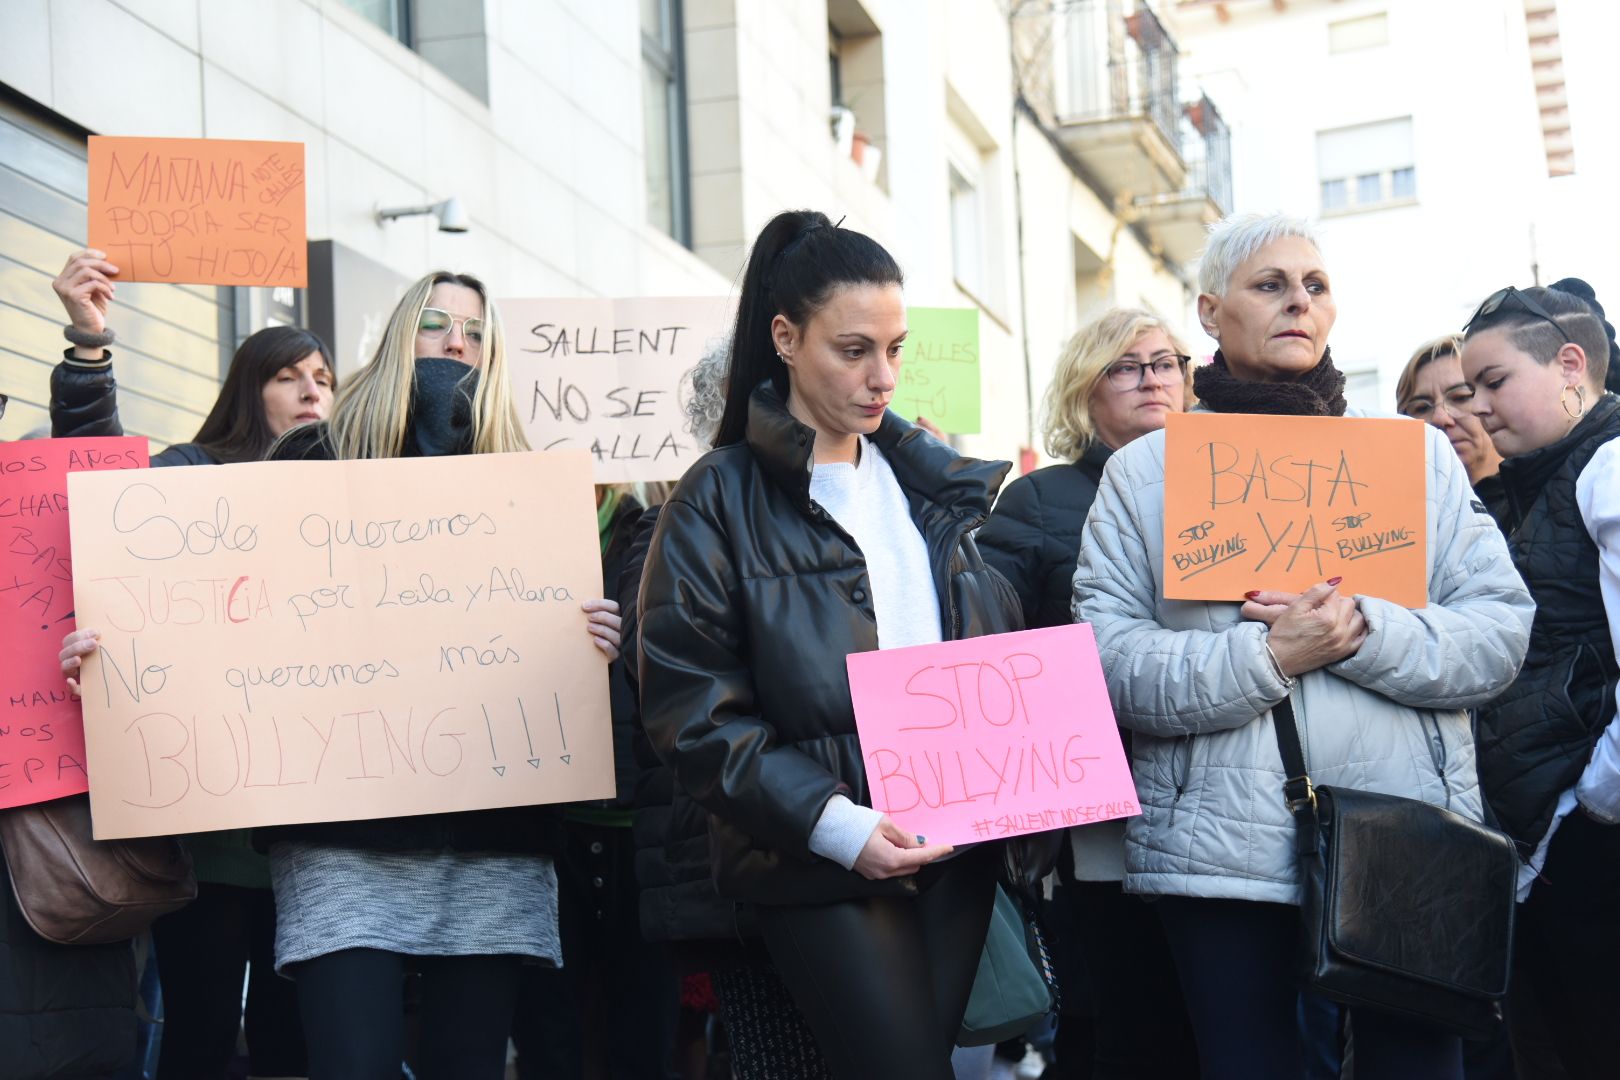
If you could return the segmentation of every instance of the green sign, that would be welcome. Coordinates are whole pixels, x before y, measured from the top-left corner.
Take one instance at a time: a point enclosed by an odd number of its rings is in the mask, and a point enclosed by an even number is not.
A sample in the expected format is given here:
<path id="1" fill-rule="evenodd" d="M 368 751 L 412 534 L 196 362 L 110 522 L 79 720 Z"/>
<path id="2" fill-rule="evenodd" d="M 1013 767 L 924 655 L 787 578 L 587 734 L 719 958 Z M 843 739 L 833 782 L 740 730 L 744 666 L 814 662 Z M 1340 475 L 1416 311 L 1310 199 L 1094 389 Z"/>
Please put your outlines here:
<path id="1" fill-rule="evenodd" d="M 908 335 L 905 342 L 899 382 L 890 407 L 909 421 L 923 416 L 948 434 L 974 434 L 981 430 L 979 309 L 975 308 L 929 308 L 913 307 L 908 309 Z"/>

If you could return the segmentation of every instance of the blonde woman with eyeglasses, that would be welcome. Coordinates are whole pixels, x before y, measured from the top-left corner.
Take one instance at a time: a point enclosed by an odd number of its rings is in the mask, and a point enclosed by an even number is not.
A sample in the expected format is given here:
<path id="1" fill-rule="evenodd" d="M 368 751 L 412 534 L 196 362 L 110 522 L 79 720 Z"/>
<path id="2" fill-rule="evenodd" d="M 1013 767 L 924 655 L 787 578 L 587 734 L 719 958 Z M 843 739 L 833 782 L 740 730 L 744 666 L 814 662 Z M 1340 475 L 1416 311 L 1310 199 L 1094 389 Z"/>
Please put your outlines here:
<path id="1" fill-rule="evenodd" d="M 1448 334 L 1422 344 L 1410 358 L 1397 383 L 1397 408 L 1400 413 L 1434 426 L 1444 433 L 1464 466 L 1476 494 L 1498 520 L 1502 520 L 1506 496 L 1498 473 L 1503 459 L 1473 410 L 1474 388 L 1463 375 L 1461 360 L 1463 334 Z"/>
<path id="2" fill-rule="evenodd" d="M 403 979 L 409 969 L 423 973 L 418 1077 L 501 1080 L 523 963 L 560 964 L 557 881 L 551 857 L 559 831 L 545 808 L 516 808 L 280 827 L 261 831 L 268 842 L 278 913 L 276 969 L 297 979 L 313 1080 L 397 1080 L 404 1054 Z M 328 421 L 290 431 L 269 452 L 272 459 L 336 460 L 528 451 L 511 397 L 501 323 L 482 282 L 468 275 L 436 272 L 416 281 L 395 309 L 374 359 L 347 384 Z M 586 600 L 587 628 L 608 661 L 618 658 L 619 620 L 616 601 Z"/>
<path id="3" fill-rule="evenodd" d="M 1043 402 L 1043 425 L 1047 452 L 1063 462 L 1016 479 L 1004 489 L 991 516 L 976 538 L 984 559 L 1012 582 L 1031 628 L 1071 623 L 1074 573 L 1086 518 L 1110 456 L 1138 437 L 1163 428 L 1167 414 L 1184 411 L 1192 400 L 1189 350 L 1167 323 L 1144 310 L 1115 308 L 1080 329 L 1063 348 Z M 1075 931 L 1054 941 L 1061 966 L 1071 950 L 1086 976 L 1087 993 L 1066 995 L 1059 1025 L 1057 1052 L 1064 1069 L 1134 1076 L 1197 1076 L 1195 1048 L 1162 930 L 1146 903 L 1121 891 L 1124 874 L 1124 821 L 1071 828 L 1072 868 L 1062 867 L 1056 900 L 1072 913 Z"/>

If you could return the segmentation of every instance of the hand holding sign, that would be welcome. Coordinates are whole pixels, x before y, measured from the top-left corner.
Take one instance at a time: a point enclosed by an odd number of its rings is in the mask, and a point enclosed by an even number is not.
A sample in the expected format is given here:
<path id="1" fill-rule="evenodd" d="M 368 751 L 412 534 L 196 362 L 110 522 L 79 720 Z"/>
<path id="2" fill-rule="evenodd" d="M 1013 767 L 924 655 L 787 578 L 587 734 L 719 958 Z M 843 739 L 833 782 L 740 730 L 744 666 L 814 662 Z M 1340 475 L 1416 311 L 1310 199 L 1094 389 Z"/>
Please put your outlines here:
<path id="1" fill-rule="evenodd" d="M 1427 603 L 1425 456 L 1423 425 L 1406 420 L 1197 413 L 1169 415 L 1165 434 L 1164 597 L 1187 600 L 1239 600 L 1252 591 L 1268 589 L 1298 594 L 1331 578 L 1344 578 L 1344 592 L 1377 595 L 1410 608 Z"/>
<path id="2" fill-rule="evenodd" d="M 910 833 L 903 829 L 891 818 L 885 815 L 871 835 L 856 860 L 853 869 L 869 880 L 885 880 L 914 874 L 923 866 L 949 854 L 953 849 L 950 845 L 940 844 L 928 845 L 925 837 Z"/>
<path id="3" fill-rule="evenodd" d="M 1336 588 L 1342 579 L 1335 578 L 1313 587 L 1301 595 L 1262 591 L 1252 592 L 1240 611 L 1244 618 L 1264 622 L 1271 628 L 1266 641 L 1284 675 L 1290 677 L 1321 668 L 1355 654 L 1367 636 L 1367 624 L 1354 598 L 1339 594 Z"/>
<path id="4" fill-rule="evenodd" d="M 71 256 L 61 272 L 52 284 L 74 327 L 87 333 L 98 334 L 105 331 L 107 312 L 116 293 L 116 286 L 109 278 L 119 273 L 119 268 L 107 260 L 104 252 L 88 248 Z"/>
<path id="5" fill-rule="evenodd" d="M 307 286 L 307 258 L 304 146 L 300 143 L 205 139 L 128 138 L 93 136 L 89 140 L 89 247 L 105 252 L 123 280 L 247 286 Z"/>

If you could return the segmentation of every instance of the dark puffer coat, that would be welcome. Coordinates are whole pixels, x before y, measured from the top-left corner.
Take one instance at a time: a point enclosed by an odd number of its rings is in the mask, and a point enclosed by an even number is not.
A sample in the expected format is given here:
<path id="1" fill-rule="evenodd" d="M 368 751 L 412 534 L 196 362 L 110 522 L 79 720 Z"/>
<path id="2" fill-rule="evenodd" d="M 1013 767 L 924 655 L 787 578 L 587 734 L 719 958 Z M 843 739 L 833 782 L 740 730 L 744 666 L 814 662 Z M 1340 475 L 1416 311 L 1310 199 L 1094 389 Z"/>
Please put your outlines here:
<path id="1" fill-rule="evenodd" d="M 1488 804 L 1501 827 L 1519 842 L 1523 851 L 1532 851 L 1546 832 L 1561 794 L 1577 782 L 1612 713 L 1616 680 L 1620 674 L 1600 587 L 1600 557 L 1576 502 L 1576 480 L 1601 445 L 1620 436 L 1620 397 L 1605 393 L 1569 435 L 1555 444 L 1503 462 L 1500 474 L 1509 501 L 1504 523 L 1513 560 L 1537 605 L 1525 662 L 1515 682 L 1478 714 L 1479 774 Z"/>
<path id="2" fill-rule="evenodd" d="M 1031 628 L 1067 625 L 1074 621 L 1072 613 L 1073 582 L 1084 525 L 1112 449 L 1095 440 L 1074 463 L 1049 466 L 1012 481 L 1001 494 L 990 517 L 974 538 L 986 562 L 1002 573 L 1011 583 L 1022 603 L 1026 625 Z"/>
<path id="3" fill-rule="evenodd" d="M 134 1058 L 136 1046 L 136 1018 L 134 1010 L 136 978 L 133 950 L 129 943 L 65 946 L 43 940 L 29 926 L 16 905 L 6 864 L 0 856 L 0 1079 L 9 1080 L 106 1076 L 126 1066 Z"/>
<path id="4" fill-rule="evenodd" d="M 635 786 L 633 832 L 640 926 L 647 941 L 710 941 L 731 939 L 739 930 L 734 904 L 717 894 L 711 876 L 706 812 L 675 784 L 672 772 L 655 754 L 637 709 L 633 749 L 638 774 Z M 622 661 L 633 693 L 638 694 L 638 599 L 645 561 L 662 508 L 658 505 L 642 513 L 617 588 L 623 619 Z"/>
<path id="5" fill-rule="evenodd" d="M 110 351 L 104 362 L 98 364 L 75 360 L 67 349 L 63 361 L 52 370 L 50 409 L 53 437 L 109 437 L 124 435 L 117 405 L 117 385 L 112 369 Z M 151 467 L 218 464 L 218 458 L 195 443 L 174 444 L 151 458 Z"/>
<path id="6" fill-rule="evenodd" d="M 869 805 L 844 657 L 879 647 L 866 563 L 856 543 L 809 495 L 814 432 L 791 417 L 776 389 L 767 383 L 753 394 L 744 441 L 710 452 L 693 465 L 664 509 L 647 559 L 640 601 L 640 675 L 644 724 L 659 755 L 673 768 L 677 784 L 708 811 L 714 882 L 722 897 L 759 903 L 819 903 L 860 896 L 914 894 L 914 878 L 870 881 L 810 852 L 809 837 L 827 802 L 837 793 Z M 968 459 L 889 412 L 871 439 L 886 456 L 907 499 L 930 556 L 946 640 L 1021 629 L 1017 602 L 1003 578 L 982 561 L 970 533 L 982 523 L 1009 464 Z"/>

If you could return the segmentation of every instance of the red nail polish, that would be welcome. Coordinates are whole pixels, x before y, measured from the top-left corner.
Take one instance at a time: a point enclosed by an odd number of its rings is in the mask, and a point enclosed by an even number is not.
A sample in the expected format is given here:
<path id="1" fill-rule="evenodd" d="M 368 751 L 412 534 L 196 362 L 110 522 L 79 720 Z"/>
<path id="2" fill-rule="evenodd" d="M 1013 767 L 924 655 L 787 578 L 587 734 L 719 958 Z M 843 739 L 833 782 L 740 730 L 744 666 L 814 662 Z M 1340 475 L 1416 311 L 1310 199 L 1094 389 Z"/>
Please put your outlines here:
<path id="1" fill-rule="evenodd" d="M 1260 593 L 1260 590 L 1252 590 L 1244 593 L 1246 600 L 1256 600 Z"/>
<path id="2" fill-rule="evenodd" d="M 1343 580 L 1342 576 L 1337 576 L 1327 580 L 1327 584 L 1331 586 L 1338 586 Z"/>

